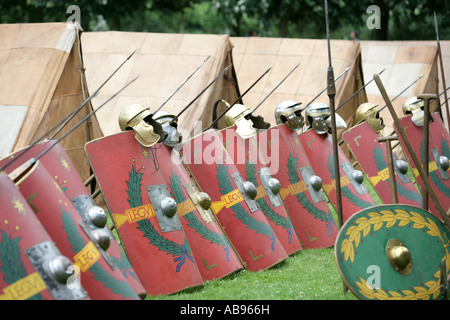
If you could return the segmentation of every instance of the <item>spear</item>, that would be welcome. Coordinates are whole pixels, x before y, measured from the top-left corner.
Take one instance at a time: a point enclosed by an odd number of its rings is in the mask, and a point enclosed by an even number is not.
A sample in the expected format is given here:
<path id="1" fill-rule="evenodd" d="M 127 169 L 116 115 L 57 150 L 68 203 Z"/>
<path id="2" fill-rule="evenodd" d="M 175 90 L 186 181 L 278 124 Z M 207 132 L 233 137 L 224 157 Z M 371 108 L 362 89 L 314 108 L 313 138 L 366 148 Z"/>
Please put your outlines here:
<path id="1" fill-rule="evenodd" d="M 253 127 L 260 129 L 267 129 L 271 126 L 270 125 L 269 123 L 265 122 L 261 116 L 253 116 L 253 114 L 278 87 L 285 81 L 300 64 L 299 62 L 271 91 L 249 114 L 245 115 L 245 117 L 248 121 L 250 119 L 253 123 Z"/>
<path id="2" fill-rule="evenodd" d="M 269 93 L 247 116 L 254 113 L 267 98 L 281 85 L 300 64 L 299 62 L 275 87 Z"/>
<path id="3" fill-rule="evenodd" d="M 391 104 L 393 102 L 407 90 L 412 86 L 424 76 L 424 74 L 423 74 L 420 76 L 414 81 L 410 84 L 398 94 L 391 100 L 390 99 Z M 385 108 L 388 106 L 386 105 L 380 109 L 379 110 L 380 112 Z"/>
<path id="4" fill-rule="evenodd" d="M 31 158 L 22 165 L 13 171 L 8 175 L 13 181 L 20 177 L 33 165 L 42 157 L 52 148 L 69 134 L 77 128 L 107 103 L 115 97 L 122 91 L 138 78 L 140 76 L 137 76 L 134 78 L 108 99 L 98 107 L 91 112 L 87 115 L 77 124 L 57 140 L 47 148 L 34 158 Z M 4 169 L 2 168 L 0 171 Z"/>
<path id="5" fill-rule="evenodd" d="M 374 81 L 372 77 L 372 79 L 364 85 L 353 94 L 345 101 L 339 106 L 336 109 L 336 111 L 340 109 L 341 108 L 356 95 L 363 89 L 373 81 Z M 379 75 L 383 73 L 386 69 L 386 68 L 377 74 Z"/>
<path id="6" fill-rule="evenodd" d="M 175 90 L 175 91 L 170 94 L 166 99 L 166 100 L 161 103 L 161 105 L 151 114 L 153 115 L 157 113 L 170 99 L 175 93 L 179 91 L 182 86 L 194 75 L 197 71 L 210 57 L 209 55 L 206 59 L 204 59 L 202 63 L 183 81 Z"/>
<path id="7" fill-rule="evenodd" d="M 301 109 L 300 111 L 303 111 L 313 102 L 324 92 L 328 89 L 328 85 L 327 87 L 320 91 L 312 100 L 308 102 L 306 106 Z M 348 67 L 334 80 L 335 82 L 345 74 L 350 68 L 351 67 Z M 292 105 L 291 107 L 293 107 Z"/>
<path id="8" fill-rule="evenodd" d="M 170 121 L 169 125 L 173 127 L 177 127 L 176 122 L 179 116 L 187 110 L 203 93 L 228 70 L 231 66 L 232 65 L 229 65 L 211 82 L 208 85 L 208 86 L 203 89 L 190 103 L 186 106 Z"/>
<path id="9" fill-rule="evenodd" d="M 339 165 L 338 148 L 336 125 L 335 96 L 336 92 L 334 80 L 334 73 L 332 65 L 331 56 L 330 35 L 329 31 L 328 10 L 328 5 L 327 0 L 323 0 L 325 1 L 325 8 L 326 28 L 327 36 L 328 54 L 329 66 L 327 72 L 327 80 L 328 84 L 327 89 L 327 94 L 329 98 L 330 102 L 330 108 L 332 128 L 332 138 L 333 150 L 334 158 L 335 178 L 337 201 L 337 212 L 340 226 L 344 225 L 343 224 L 343 215 L 342 208 L 341 189 Z"/>
<path id="10" fill-rule="evenodd" d="M 447 87 L 446 86 L 444 70 L 443 68 L 442 53 L 439 39 L 438 26 L 436 15 L 435 11 L 434 13 L 435 31 L 436 33 L 438 54 L 440 63 L 441 75 L 443 84 L 443 88 Z M 447 121 L 449 127 L 450 125 L 450 119 L 449 108 L 447 100 L 447 94 L 445 90 L 444 92 L 444 96 L 446 107 Z"/>
<path id="11" fill-rule="evenodd" d="M 430 103 L 432 103 L 436 100 L 443 94 L 450 89 L 450 86 L 448 87 L 439 94 L 436 98 L 432 99 Z M 443 103 L 438 106 L 434 111 L 433 109 L 433 112 L 441 108 L 441 106 L 445 104 L 448 99 L 450 99 L 450 98 L 446 99 L 445 99 Z"/>
<path id="12" fill-rule="evenodd" d="M 216 118 L 210 126 L 203 130 L 203 132 L 204 132 L 210 129 L 227 113 L 237 102 L 241 100 L 243 96 L 253 88 L 256 83 L 258 83 L 271 69 L 271 67 L 270 67 L 249 87 L 246 91 L 242 94 L 220 115 Z"/>
<path id="13" fill-rule="evenodd" d="M 131 57 L 135 52 L 134 50 L 114 71 L 101 85 L 96 91 L 83 101 L 83 103 L 56 124 L 41 136 L 31 143 L 28 147 L 24 148 L 21 152 L 10 161 L 4 167 L 0 168 L 0 172 L 7 168 L 8 166 L 19 158 L 31 148 L 58 127 L 60 128 L 50 137 L 49 137 L 44 140 L 52 140 L 75 115 L 90 101 L 97 95 L 100 90 L 117 72 Z"/>
<path id="14" fill-rule="evenodd" d="M 387 94 L 379 76 L 375 73 L 374 78 L 376 83 L 383 98 L 384 99 L 394 121 L 397 126 L 398 132 L 402 137 L 405 143 L 405 145 L 416 167 L 417 168 L 422 179 L 425 187 L 431 198 L 439 214 L 442 218 L 447 227 L 450 227 L 450 219 L 447 215 L 438 198 L 432 187 L 432 186 L 420 161 L 418 157 L 415 153 L 411 145 L 408 137 L 405 130 L 396 114 L 391 102 L 390 102 Z"/>
<path id="15" fill-rule="evenodd" d="M 114 71 L 90 97 L 83 102 L 83 104 L 78 107 L 75 111 L 71 113 L 65 121 L 52 136 L 47 139 L 48 140 L 53 140 L 53 139 L 67 124 L 90 100 L 97 95 L 97 94 L 101 89 L 117 72 L 134 54 L 137 51 L 133 51 Z"/>

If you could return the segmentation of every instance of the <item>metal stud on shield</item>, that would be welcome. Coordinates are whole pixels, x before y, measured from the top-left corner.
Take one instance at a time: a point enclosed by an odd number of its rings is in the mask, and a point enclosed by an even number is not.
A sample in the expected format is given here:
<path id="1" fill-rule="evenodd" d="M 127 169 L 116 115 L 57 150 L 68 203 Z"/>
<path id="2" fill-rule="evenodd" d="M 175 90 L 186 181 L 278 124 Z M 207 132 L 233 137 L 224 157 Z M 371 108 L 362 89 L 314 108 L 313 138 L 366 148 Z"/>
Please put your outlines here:
<path id="1" fill-rule="evenodd" d="M 178 214 L 174 214 L 172 205 L 174 200 L 159 166 L 162 158 L 156 159 L 153 153 L 153 149 L 142 146 L 135 138 L 134 132 L 130 130 L 95 140 L 86 144 L 85 149 L 92 168 L 99 184 L 113 219 L 116 230 L 131 263 L 148 295 L 168 294 L 180 291 L 190 287 L 196 287 L 204 283 L 196 263 L 194 255 Z"/>
<path id="2" fill-rule="evenodd" d="M 220 136 L 215 130 L 209 130 L 200 135 L 184 142 L 181 152 L 182 158 L 203 190 L 207 190 L 212 200 L 211 206 L 230 240 L 248 270 L 253 271 L 263 270 L 280 262 L 287 258 L 287 254 L 264 215 L 251 197 L 256 194 L 252 188 L 245 188 L 244 180 L 223 146 Z M 254 210 L 250 209 L 254 205 Z"/>
<path id="3" fill-rule="evenodd" d="M 92 232 L 80 216 L 70 201 L 39 160 L 16 182 L 20 191 L 29 202 L 36 215 L 41 223 L 55 242 L 62 254 L 70 258 L 73 263 L 81 272 L 79 280 L 92 299 L 108 300 L 125 299 L 140 299 L 115 265 L 107 251 L 110 243 L 109 234 L 100 230 Z"/>
<path id="4" fill-rule="evenodd" d="M 280 195 L 281 185 L 279 181 L 271 175 L 269 168 L 266 165 L 256 138 L 259 134 L 257 129 L 249 130 L 242 129 L 242 123 L 246 121 L 253 122 L 243 119 L 248 109 L 242 105 L 235 105 L 228 113 L 233 113 L 231 117 L 227 113 L 225 116 L 225 122 L 231 126 L 225 129 L 217 131 L 223 143 L 225 148 L 233 159 L 233 163 L 239 171 L 243 179 L 252 184 L 256 189 L 257 193 L 254 198 L 257 205 L 254 210 L 259 208 L 265 215 L 270 225 L 276 234 L 282 245 L 288 255 L 294 254 L 302 249 L 299 239 L 289 217 Z M 241 136 L 243 131 L 248 132 L 248 135 Z M 236 115 L 236 107 L 240 109 Z"/>
<path id="5" fill-rule="evenodd" d="M 26 157 L 36 157 L 42 153 L 47 152 L 40 159 L 40 161 L 64 193 L 70 200 L 81 218 L 92 232 L 99 230 L 108 235 L 109 242 L 108 253 L 114 261 L 115 267 L 121 271 L 125 279 L 132 287 L 137 294 L 142 295 L 145 291 L 136 274 L 119 244 L 106 224 L 107 217 L 105 211 L 100 207 L 96 205 L 84 183 L 75 168 L 72 162 L 62 146 L 62 145 L 52 140 L 49 140 L 44 142 L 36 144 L 23 150 L 18 151 L 14 153 L 7 159 L 0 161 L 0 167 L 12 158 L 22 154 Z M 9 173 L 15 169 L 20 165 L 21 161 L 15 161 L 8 166 L 6 171 Z"/>
<path id="6" fill-rule="evenodd" d="M 2 208 L 0 226 L 0 254 L 1 258 L 0 269 L 0 300 L 70 300 L 89 299 L 88 295 L 80 283 L 69 258 L 62 255 L 50 236 L 39 221 L 23 196 L 9 177 L 0 174 L 0 204 Z"/>
<path id="7" fill-rule="evenodd" d="M 178 214 L 188 239 L 200 272 L 204 280 L 218 279 L 243 269 L 240 259 L 210 208 L 211 200 L 209 194 L 201 191 L 194 178 L 191 177 L 173 146 L 178 143 L 181 138 L 175 128 L 168 125 L 174 116 L 162 111 L 154 115 L 154 119 L 162 124 L 169 134 L 165 141 L 157 146 L 152 150 L 148 149 L 148 153 L 153 151 L 160 164 L 159 169 L 166 180 L 171 195 L 178 205 Z M 179 140 L 173 141 L 174 136 L 179 136 Z"/>

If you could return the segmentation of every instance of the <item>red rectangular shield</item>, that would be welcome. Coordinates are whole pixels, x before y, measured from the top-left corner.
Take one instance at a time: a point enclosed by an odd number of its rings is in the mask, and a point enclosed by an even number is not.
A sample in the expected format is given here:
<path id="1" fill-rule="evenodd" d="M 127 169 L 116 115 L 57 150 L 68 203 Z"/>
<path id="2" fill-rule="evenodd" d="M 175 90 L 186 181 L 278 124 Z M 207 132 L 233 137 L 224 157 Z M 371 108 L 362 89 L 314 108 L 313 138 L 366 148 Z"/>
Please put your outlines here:
<path id="1" fill-rule="evenodd" d="M 71 202 L 41 163 L 37 161 L 21 180 L 17 182 L 20 191 L 27 200 L 41 223 L 55 242 L 63 255 L 71 259 L 73 263 L 81 272 L 79 280 L 92 299 L 99 300 L 139 299 L 137 294 L 125 279 L 122 274 L 113 264 L 108 261 L 108 253 L 102 251 L 94 235 L 87 228 Z"/>
<path id="2" fill-rule="evenodd" d="M 444 155 L 443 150 L 448 155 L 448 143 L 439 132 L 441 132 L 438 124 L 443 122 L 439 120 L 439 115 L 435 112 L 433 115 L 433 121 L 429 123 L 429 150 L 428 154 L 429 168 L 429 179 L 432 187 L 444 210 L 447 211 L 450 207 L 450 179 L 448 179 L 448 173 L 439 164 L 439 156 Z M 423 143 L 423 126 L 416 126 L 411 119 L 411 115 L 407 115 L 399 119 L 402 126 L 408 136 L 411 146 L 418 158 L 423 164 L 423 157 L 422 153 Z M 417 182 L 420 187 L 424 187 L 423 181 L 413 161 L 409 161 L 414 173 Z M 428 210 L 434 215 L 439 218 L 441 218 L 435 207 L 433 201 L 428 201 Z M 409 159 L 412 159 L 400 134 L 399 138 L 402 145 L 402 148 Z"/>
<path id="3" fill-rule="evenodd" d="M 184 162 L 202 189 L 207 191 L 213 201 L 212 208 L 223 228 L 248 270 L 253 271 L 263 270 L 280 262 L 287 258 L 287 254 L 264 215 L 255 202 L 250 199 L 243 190 L 245 182 L 234 164 L 232 159 L 225 150 L 219 135 L 215 130 L 210 130 L 185 142 L 181 154 Z"/>
<path id="4" fill-rule="evenodd" d="M 262 211 L 265 215 L 269 223 L 276 234 L 282 245 L 288 255 L 294 254 L 302 249 L 300 242 L 291 222 L 286 209 L 282 201 L 281 197 L 270 190 L 269 181 L 264 185 L 262 178 L 267 180 L 271 178 L 270 170 L 266 167 L 259 151 L 258 145 L 256 137 L 251 137 L 247 139 L 243 139 L 237 134 L 235 126 L 219 131 L 218 132 L 227 151 L 234 160 L 234 164 L 245 180 L 249 181 L 257 187 L 258 194 L 255 200 Z"/>
<path id="5" fill-rule="evenodd" d="M 178 204 L 178 214 L 189 242 L 203 280 L 209 280 L 222 278 L 244 268 L 241 261 L 211 210 L 205 210 L 197 204 L 194 203 L 197 194 L 200 190 L 198 186 L 186 170 L 177 152 L 173 149 L 165 145 L 161 145 L 153 150 L 160 165 L 159 169 L 166 180 L 172 196 Z M 147 149 L 142 147 L 143 150 Z"/>
<path id="6" fill-rule="evenodd" d="M 314 170 L 318 176 L 322 179 L 323 185 L 323 189 L 334 206 L 337 207 L 337 195 L 336 191 L 334 161 L 332 138 L 331 134 L 317 134 L 314 130 L 310 129 L 298 135 L 300 140 Z M 375 201 L 362 183 L 358 183 L 352 179 L 351 174 L 353 169 L 352 165 L 338 145 L 338 154 L 340 167 L 339 169 L 341 181 L 342 211 L 344 222 L 355 213 L 361 210 L 375 205 Z"/>
<path id="7" fill-rule="evenodd" d="M 113 218 L 116 229 L 131 263 L 147 293 L 151 295 L 168 294 L 180 291 L 190 287 L 195 287 L 204 284 L 198 268 L 188 239 L 177 215 L 168 216 L 164 203 L 171 199 L 166 181 L 159 168 L 164 162 L 160 163 L 153 153 L 154 149 L 142 149 L 140 144 L 135 140 L 133 131 L 125 131 L 87 143 L 85 148 L 91 165 Z M 158 145 L 153 148 L 162 147 Z"/>
<path id="8" fill-rule="evenodd" d="M 369 179 L 377 193 L 385 204 L 392 203 L 392 198 L 390 186 L 390 180 L 387 159 L 387 149 L 385 144 L 377 141 L 380 135 L 371 128 L 367 122 L 363 122 L 344 132 L 343 139 L 354 156 Z M 403 174 L 397 170 L 395 176 L 397 189 L 398 203 L 411 205 L 421 207 L 422 203 L 422 198 L 419 191 L 412 180 L 408 177 L 406 173 Z"/>
<path id="9" fill-rule="evenodd" d="M 19 191 L 9 177 L 0 175 L 0 204 L 2 208 L 0 230 L 0 300 L 62 300 L 89 299 L 87 293 L 81 286 L 77 278 L 73 276 L 77 283 L 76 288 L 68 286 L 67 283 L 61 283 L 55 280 L 48 267 L 49 262 L 60 256 L 60 252 L 47 232 L 41 224 L 25 198 Z"/>
<path id="10" fill-rule="evenodd" d="M 80 209 L 88 211 L 95 203 L 91 197 L 89 192 L 62 145 L 54 141 L 46 141 L 16 152 L 6 159 L 0 161 L 0 166 L 3 166 L 15 157 L 20 157 L 6 167 L 6 172 L 10 172 L 17 168 L 23 161 L 23 159 L 38 157 L 41 153 L 46 152 L 39 160 L 43 165 L 64 193 L 71 201 L 83 219 L 89 219 L 88 212 L 81 212 Z M 143 295 L 145 291 L 140 281 L 115 237 L 110 232 L 110 244 L 108 249 L 108 253 L 114 261 L 116 266 L 122 273 L 125 278 L 130 284 L 136 293 Z M 91 229 L 97 228 L 90 223 Z"/>
<path id="11" fill-rule="evenodd" d="M 271 153 L 270 159 L 265 160 L 270 168 L 279 168 L 273 172 L 273 176 L 279 180 L 282 188 L 280 193 L 291 220 L 304 248 L 321 248 L 333 246 L 338 232 L 338 228 L 331 213 L 328 205 L 321 189 L 317 190 L 312 186 L 316 180 L 316 175 L 304 150 L 297 133 L 290 130 L 286 123 L 271 128 L 257 135 L 258 143 L 260 151 L 266 150 L 265 154 Z M 270 161 L 278 161 L 278 165 L 274 166 Z"/>

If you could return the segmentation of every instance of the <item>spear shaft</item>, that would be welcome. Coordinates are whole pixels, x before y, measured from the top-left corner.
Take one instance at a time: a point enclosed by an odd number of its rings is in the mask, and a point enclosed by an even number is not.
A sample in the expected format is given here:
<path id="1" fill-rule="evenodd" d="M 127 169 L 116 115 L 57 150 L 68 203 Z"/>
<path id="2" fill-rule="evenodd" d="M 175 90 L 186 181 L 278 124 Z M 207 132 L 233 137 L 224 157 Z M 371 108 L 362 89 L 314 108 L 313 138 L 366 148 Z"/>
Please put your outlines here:
<path id="1" fill-rule="evenodd" d="M 62 119 L 55 125 L 46 132 L 41 136 L 34 141 L 27 147 L 24 149 L 16 156 L 4 166 L 0 168 L 0 172 L 7 168 L 8 166 L 19 158 L 42 139 L 52 132 L 54 130 L 59 127 L 56 133 L 55 133 L 50 137 L 46 138 L 46 140 L 52 140 L 75 115 L 90 101 L 97 95 L 100 90 L 117 72 L 124 64 L 124 63 L 130 59 L 132 55 L 136 52 L 134 50 L 116 69 L 101 85 L 96 91 L 92 94 L 78 107 L 72 112 Z"/>
<path id="2" fill-rule="evenodd" d="M 442 57 L 442 53 L 439 39 L 438 26 L 436 15 L 435 11 L 434 13 L 435 31 L 436 32 L 438 53 L 440 64 L 441 74 L 443 86 L 443 88 L 446 88 L 445 76 L 444 71 Z M 444 91 L 444 97 L 446 108 L 447 119 L 448 129 L 450 126 L 450 120 L 449 107 L 447 97 L 447 93 L 448 92 Z"/>
<path id="3" fill-rule="evenodd" d="M 208 56 L 190 75 L 176 88 L 174 92 L 173 92 L 167 97 L 165 101 L 163 101 L 159 107 L 152 113 L 153 115 L 157 113 L 171 98 L 175 93 L 179 91 L 182 86 L 195 74 L 198 70 L 210 57 L 211 56 Z"/>
<path id="4" fill-rule="evenodd" d="M 303 111 L 312 103 L 324 92 L 328 89 L 328 86 L 325 88 L 316 95 L 312 100 L 308 102 L 306 106 L 301 109 L 300 111 Z M 335 82 L 345 74 L 350 68 L 351 67 L 348 67 L 334 80 Z"/>
<path id="5" fill-rule="evenodd" d="M 180 111 L 180 113 L 173 118 L 169 124 L 174 127 L 174 123 L 178 120 L 178 117 L 188 109 L 202 94 L 228 70 L 231 66 L 232 65 L 229 65 L 211 82 L 208 85 L 208 86 L 203 89 L 191 102 Z"/>
<path id="6" fill-rule="evenodd" d="M 77 128 L 107 103 L 115 97 L 122 91 L 138 78 L 140 76 L 137 76 L 134 78 L 103 103 L 86 116 L 77 124 L 57 140 L 38 155 L 34 158 L 30 159 L 21 166 L 11 172 L 8 176 L 14 181 L 21 176 L 33 165 L 57 144 L 69 134 Z"/>
<path id="7" fill-rule="evenodd" d="M 49 140 L 53 140 L 53 139 L 67 124 L 90 100 L 97 95 L 97 94 L 101 89 L 118 71 L 134 54 L 135 52 L 134 50 L 114 71 L 101 85 L 90 97 L 83 102 L 83 104 L 78 107 L 75 111 L 71 113 L 65 121 L 52 136 L 47 139 Z"/>
<path id="8" fill-rule="evenodd" d="M 273 88 L 269 94 L 246 116 L 247 119 L 254 113 L 267 98 L 283 83 L 292 73 L 299 65 L 301 63 L 298 63 L 281 81 L 277 86 Z"/>
<path id="9" fill-rule="evenodd" d="M 328 10 L 328 4 L 327 0 L 323 0 L 325 1 L 325 12 L 326 24 L 327 40 L 328 52 L 329 66 L 327 72 L 327 94 L 329 98 L 330 102 L 330 108 L 332 128 L 332 139 L 334 160 L 335 182 L 336 186 L 337 206 L 337 211 L 339 222 L 340 227 L 342 227 L 343 223 L 342 199 L 341 194 L 340 171 L 337 136 L 336 123 L 335 96 L 336 92 L 334 78 L 334 73 L 332 65 L 331 54 L 330 35 L 329 31 Z"/>
<path id="10" fill-rule="evenodd" d="M 410 84 L 398 94 L 391 100 L 390 99 L 391 104 L 393 102 L 407 90 L 412 86 L 424 76 L 424 74 L 423 74 L 414 81 Z M 387 103 L 385 106 L 378 110 L 381 112 L 385 107 L 386 109 L 387 105 Z"/>
<path id="11" fill-rule="evenodd" d="M 340 109 L 341 108 L 356 95 L 363 89 L 373 81 L 374 81 L 372 77 L 372 79 L 364 85 L 353 94 L 345 101 L 339 106 L 336 109 L 336 111 Z M 379 73 L 377 74 L 379 75 L 383 73 L 386 69 L 386 68 Z"/>
<path id="12" fill-rule="evenodd" d="M 270 68 L 268 68 L 264 73 L 264 74 L 259 77 L 246 91 L 242 94 L 220 115 L 216 118 L 210 126 L 203 130 L 204 131 L 206 131 L 213 127 L 231 108 L 239 101 L 241 100 L 243 96 L 251 90 L 256 84 L 257 83 L 272 69 Z"/>

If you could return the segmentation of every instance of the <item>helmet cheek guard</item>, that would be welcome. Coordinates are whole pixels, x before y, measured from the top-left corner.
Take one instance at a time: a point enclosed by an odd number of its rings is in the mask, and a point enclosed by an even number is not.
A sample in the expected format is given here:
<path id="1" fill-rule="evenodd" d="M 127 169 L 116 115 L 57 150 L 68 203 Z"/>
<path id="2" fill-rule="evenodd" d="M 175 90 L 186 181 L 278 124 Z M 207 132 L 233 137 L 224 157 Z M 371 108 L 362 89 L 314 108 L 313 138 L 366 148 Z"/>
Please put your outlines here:
<path id="1" fill-rule="evenodd" d="M 160 124 L 153 120 L 149 109 L 139 104 L 135 104 L 124 107 L 119 115 L 119 125 L 121 130 L 123 131 L 132 129 L 135 133 L 136 140 L 145 147 L 149 147 L 159 142 L 163 141 L 167 137 L 167 133 L 165 133 Z"/>
<path id="2" fill-rule="evenodd" d="M 380 116 L 379 112 L 377 108 L 378 105 L 376 105 L 372 103 L 362 103 L 358 108 L 356 112 L 356 117 L 357 123 L 361 123 L 362 121 L 366 121 L 373 130 L 377 132 L 382 130 L 384 127 L 383 119 Z"/>
<path id="3" fill-rule="evenodd" d="M 175 122 L 171 126 L 171 122 L 175 117 L 175 116 L 164 111 L 158 111 L 153 117 L 154 120 L 162 126 L 162 130 L 167 133 L 167 138 L 162 142 L 166 145 L 170 147 L 174 147 L 182 142 L 182 136 L 177 129 L 177 126 Z"/>
<path id="4" fill-rule="evenodd" d="M 330 112 L 329 108 L 326 104 L 322 103 L 313 103 L 305 109 L 306 123 L 308 127 L 313 129 L 316 133 L 321 134 L 328 133 L 329 129 L 326 119 L 330 116 Z"/>
<path id="5" fill-rule="evenodd" d="M 331 119 L 331 115 L 329 107 L 323 103 L 313 103 L 308 107 L 306 108 L 305 113 L 307 121 L 306 124 L 316 132 L 316 133 L 321 134 L 329 133 L 332 126 Z M 346 128 L 347 126 L 345 122 L 339 114 L 335 113 L 336 127 L 339 128 Z"/>
<path id="6" fill-rule="evenodd" d="M 299 130 L 304 126 L 305 122 L 303 115 L 301 113 L 300 103 L 296 103 L 295 101 L 289 100 L 285 100 L 278 105 L 275 110 L 275 116 L 277 124 L 287 123 L 288 127 L 293 131 Z"/>
<path id="7" fill-rule="evenodd" d="M 424 101 L 414 96 L 409 98 L 403 103 L 402 108 L 403 114 L 406 115 L 412 114 L 411 119 L 413 123 L 417 126 L 423 126 L 424 122 Z"/>
<path id="8" fill-rule="evenodd" d="M 320 115 L 316 115 L 318 116 L 313 116 L 309 117 L 312 129 L 317 133 L 320 134 L 324 134 L 328 132 L 329 130 L 325 117 Z"/>
<path id="9" fill-rule="evenodd" d="M 246 119 L 246 115 L 251 114 L 248 108 L 241 104 L 236 104 L 225 114 L 224 119 L 225 122 L 228 127 L 236 126 L 236 133 L 244 139 L 248 138 L 257 134 L 259 129 L 253 127 L 253 120 Z M 228 109 L 231 106 L 224 100 L 222 102 L 226 103 Z"/>

